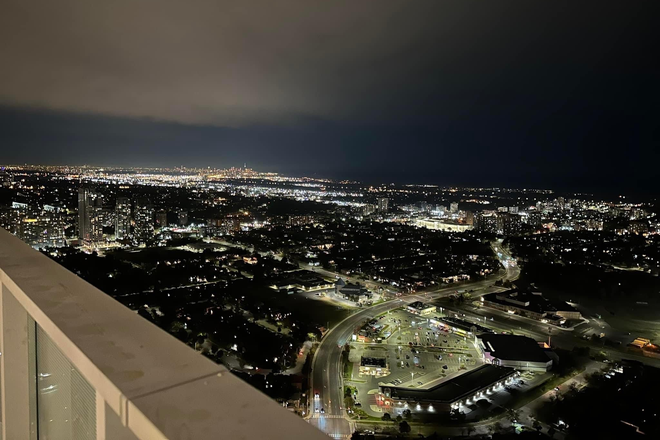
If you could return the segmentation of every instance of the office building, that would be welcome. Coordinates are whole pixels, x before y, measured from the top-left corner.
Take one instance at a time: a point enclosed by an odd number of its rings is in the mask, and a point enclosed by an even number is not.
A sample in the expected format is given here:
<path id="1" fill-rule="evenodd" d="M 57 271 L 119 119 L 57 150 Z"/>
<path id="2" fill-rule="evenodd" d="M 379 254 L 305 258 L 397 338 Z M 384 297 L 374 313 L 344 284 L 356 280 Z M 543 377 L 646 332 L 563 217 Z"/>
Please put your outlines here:
<path id="1" fill-rule="evenodd" d="M 458 202 L 452 202 L 450 205 L 450 213 L 454 214 L 458 213 L 459 207 L 459 206 Z"/>

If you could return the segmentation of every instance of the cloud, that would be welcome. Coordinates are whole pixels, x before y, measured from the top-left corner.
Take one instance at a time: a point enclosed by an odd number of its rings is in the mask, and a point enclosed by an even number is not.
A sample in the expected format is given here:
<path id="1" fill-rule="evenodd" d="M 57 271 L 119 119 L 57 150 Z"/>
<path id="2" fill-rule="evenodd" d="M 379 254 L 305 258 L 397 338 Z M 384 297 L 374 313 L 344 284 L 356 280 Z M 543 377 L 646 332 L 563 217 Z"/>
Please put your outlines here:
<path id="1" fill-rule="evenodd" d="M 560 59 L 583 57 L 585 62 L 599 58 L 607 48 L 594 44 L 598 38 L 613 42 L 625 28 L 607 28 L 615 11 L 605 11 L 605 19 L 595 14 L 583 23 L 587 9 L 573 11 L 544 7 L 535 2 L 444 2 L 433 0 L 362 1 L 264 0 L 221 1 L 135 0 L 92 1 L 82 0 L 5 0 L 0 18 L 0 51 L 4 68 L 0 70 L 0 103 L 15 105 L 127 117 L 143 117 L 193 124 L 240 126 L 255 124 L 294 125 L 309 119 L 399 121 L 426 115 L 444 115 L 470 111 L 483 94 L 498 90 L 516 90 L 511 74 L 536 76 L 535 68 L 547 68 Z M 584 27 L 596 30 L 593 36 L 587 33 L 577 43 L 568 40 Z M 529 85 L 554 88 L 544 80 Z M 569 78 L 569 88 L 577 79 Z M 589 53 L 580 53 L 589 45 Z"/>
<path id="2" fill-rule="evenodd" d="M 493 183 L 515 177 L 529 185 L 543 186 L 552 181 L 597 182 L 617 177 L 617 185 L 635 183 L 634 174 L 652 174 L 660 132 L 657 125 L 660 90 L 655 42 L 658 2 L 569 2 L 394 0 L 362 1 L 256 0 L 123 0 L 101 1 L 75 0 L 3 0 L 0 17 L 0 143 L 11 146 L 3 160 L 38 162 L 223 165 L 248 163 L 289 172 L 313 171 L 354 178 L 370 176 L 391 180 Z"/>
<path id="3" fill-rule="evenodd" d="M 144 117 L 198 124 L 286 123 L 301 117 L 338 115 L 344 110 L 337 97 L 351 92 L 351 64 L 359 63 L 367 50 L 379 47 L 376 40 L 395 7 L 381 15 L 364 2 L 352 2 L 336 7 L 326 2 L 286 1 L 234 2 L 202 1 L 182 2 L 169 0 L 93 2 L 64 0 L 60 2 L 42 1 L 30 2 L 10 1 L 0 16 L 0 43 L 5 67 L 0 74 L 0 98 L 3 103 L 123 116 Z"/>

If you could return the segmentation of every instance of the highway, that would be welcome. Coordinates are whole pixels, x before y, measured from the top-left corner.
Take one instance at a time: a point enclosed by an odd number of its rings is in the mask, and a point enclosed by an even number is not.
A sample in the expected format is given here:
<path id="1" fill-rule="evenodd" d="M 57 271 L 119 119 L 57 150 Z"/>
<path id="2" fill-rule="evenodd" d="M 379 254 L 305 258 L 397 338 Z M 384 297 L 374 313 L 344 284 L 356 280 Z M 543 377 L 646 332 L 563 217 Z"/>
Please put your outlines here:
<path id="1" fill-rule="evenodd" d="M 343 373 L 341 355 L 343 346 L 351 337 L 356 327 L 361 326 L 363 322 L 389 310 L 395 309 L 416 301 L 430 301 L 443 296 L 447 296 L 456 291 L 457 285 L 440 289 L 435 291 L 410 295 L 360 310 L 345 319 L 328 332 L 324 337 L 315 354 L 312 365 L 312 378 L 309 422 L 334 438 L 347 438 L 354 432 L 351 422 L 347 419 L 343 406 Z M 460 285 L 460 289 L 472 289 L 490 287 L 497 278 L 488 279 Z M 514 265 L 507 265 L 506 273 L 498 277 L 506 279 L 515 279 L 519 274 L 519 268 Z M 495 251 L 500 253 L 500 259 L 504 254 L 498 244 L 493 246 Z M 319 399 L 314 398 L 315 393 L 319 393 Z M 326 412 L 320 413 L 321 407 Z M 318 407 L 319 413 L 314 412 Z"/>

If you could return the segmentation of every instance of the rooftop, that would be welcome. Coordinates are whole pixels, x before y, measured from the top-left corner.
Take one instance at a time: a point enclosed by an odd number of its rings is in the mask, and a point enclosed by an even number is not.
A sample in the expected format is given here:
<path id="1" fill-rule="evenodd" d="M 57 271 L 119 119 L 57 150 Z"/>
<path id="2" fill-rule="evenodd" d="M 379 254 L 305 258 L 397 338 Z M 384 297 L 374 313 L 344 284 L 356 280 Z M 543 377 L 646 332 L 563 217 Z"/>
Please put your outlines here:
<path id="1" fill-rule="evenodd" d="M 478 337 L 485 350 L 498 359 L 516 361 L 542 362 L 546 362 L 550 360 L 548 356 L 535 340 L 525 336 L 500 334 L 483 334 Z"/>
<path id="2" fill-rule="evenodd" d="M 387 362 L 385 358 L 377 357 L 368 357 L 362 356 L 361 359 L 361 366 L 367 366 L 372 367 L 372 366 L 385 368 L 387 366 Z"/>
<path id="3" fill-rule="evenodd" d="M 354 283 L 348 282 L 341 288 L 342 291 L 355 290 L 359 290 L 366 289 L 364 286 L 358 283 Z"/>
<path id="4" fill-rule="evenodd" d="M 420 301 L 416 301 L 416 302 L 411 303 L 407 306 L 413 308 L 414 308 L 418 310 L 423 310 L 427 308 L 431 308 L 435 306 L 427 304 L 426 304 Z"/>
<path id="5" fill-rule="evenodd" d="M 403 400 L 428 401 L 447 403 L 452 403 L 472 394 L 477 391 L 514 374 L 516 371 L 510 368 L 486 364 L 427 389 L 416 389 L 404 387 L 389 387 L 391 391 L 391 396 Z"/>
<path id="6" fill-rule="evenodd" d="M 478 323 L 467 321 L 456 317 L 445 316 L 441 317 L 435 317 L 435 319 L 443 323 L 455 328 L 463 330 L 471 333 L 474 328 L 476 332 L 489 333 L 495 333 L 492 329 L 486 327 Z"/>
<path id="7" fill-rule="evenodd" d="M 516 289 L 512 289 L 504 292 L 497 292 L 484 295 L 484 300 L 514 307 L 522 308 L 539 313 L 555 313 L 558 311 L 576 311 L 576 309 L 564 301 L 552 300 L 545 297 L 539 292 L 525 291 Z"/>

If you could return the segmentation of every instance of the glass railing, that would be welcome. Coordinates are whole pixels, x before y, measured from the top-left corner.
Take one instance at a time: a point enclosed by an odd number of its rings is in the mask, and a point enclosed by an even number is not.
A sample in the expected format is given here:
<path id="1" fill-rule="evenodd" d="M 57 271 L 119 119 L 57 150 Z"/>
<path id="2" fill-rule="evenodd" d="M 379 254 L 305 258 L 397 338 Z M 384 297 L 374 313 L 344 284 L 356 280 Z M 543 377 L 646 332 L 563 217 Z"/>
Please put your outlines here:
<path id="1" fill-rule="evenodd" d="M 222 438 L 299 439 L 323 439 L 325 435 L 230 373 L 226 368 L 209 360 L 10 234 L 0 228 L 0 439 L 60 440 L 125 439 L 217 439 Z"/>

